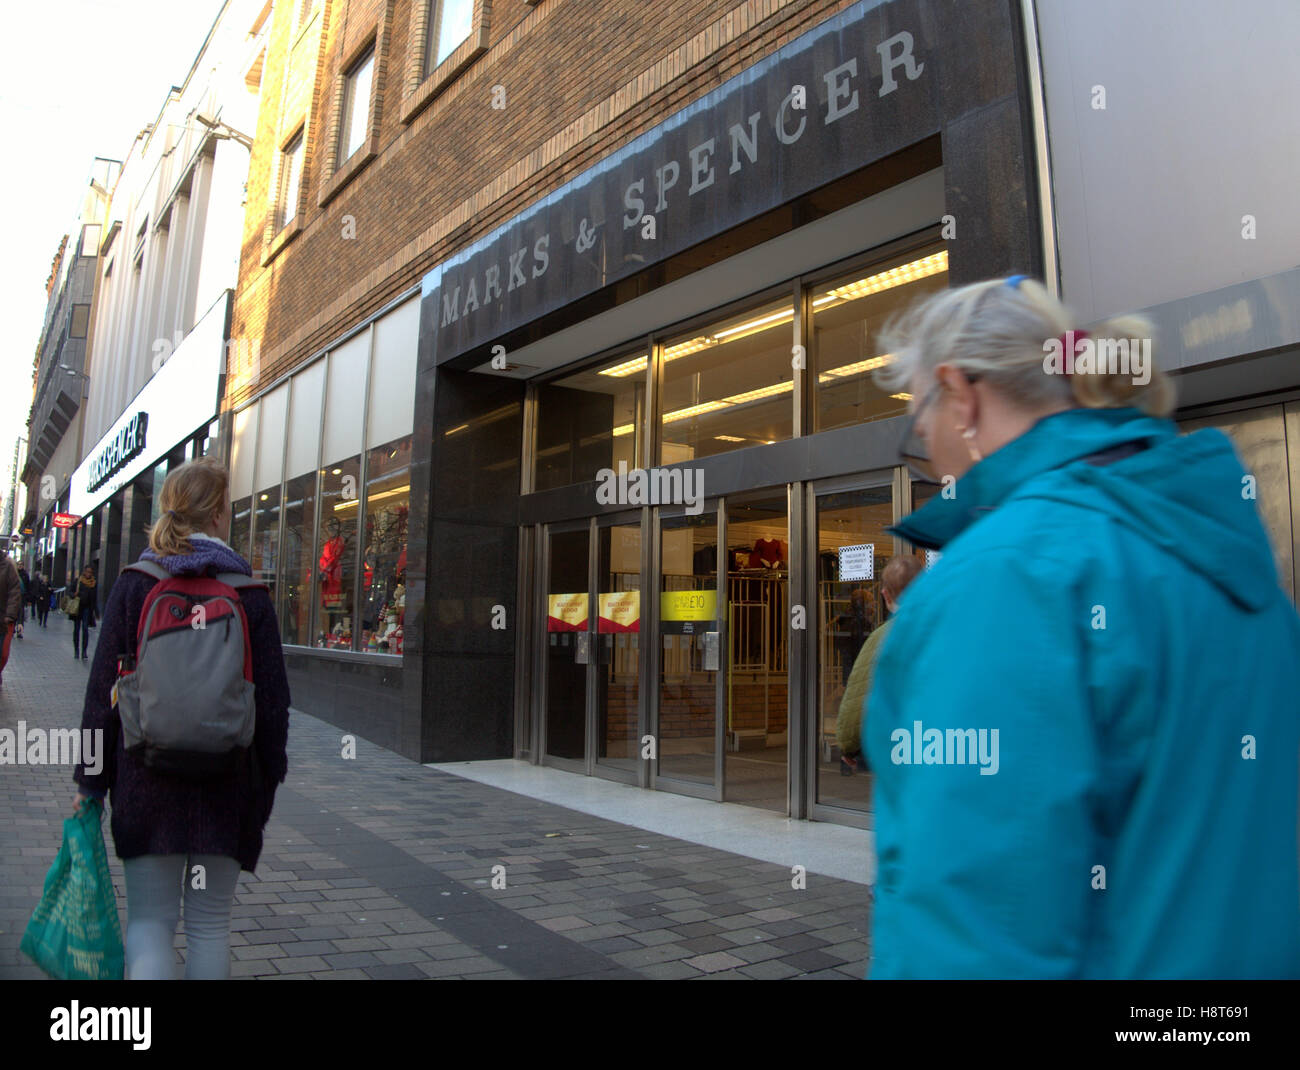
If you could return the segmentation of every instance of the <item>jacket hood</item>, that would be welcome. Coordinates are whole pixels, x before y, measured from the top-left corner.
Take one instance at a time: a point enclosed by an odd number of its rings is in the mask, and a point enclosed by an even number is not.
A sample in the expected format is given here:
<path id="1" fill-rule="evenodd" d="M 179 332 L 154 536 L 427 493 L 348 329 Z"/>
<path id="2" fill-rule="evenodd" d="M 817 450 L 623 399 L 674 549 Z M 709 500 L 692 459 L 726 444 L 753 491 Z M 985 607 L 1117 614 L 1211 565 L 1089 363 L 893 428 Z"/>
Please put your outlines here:
<path id="1" fill-rule="evenodd" d="M 954 486 L 952 498 L 939 496 L 889 530 L 924 548 L 939 548 L 1009 498 L 1052 501 L 1099 510 L 1211 581 L 1236 603 L 1252 611 L 1262 610 L 1277 597 L 1280 589 L 1275 559 L 1244 469 L 1226 435 L 1212 428 L 1181 436 L 1171 421 L 1148 416 L 1133 408 L 1116 409 L 1072 409 L 1043 418 L 1024 434 L 972 467 Z M 1091 454 L 1134 441 L 1146 442 L 1148 448 L 1104 466 L 1083 461 Z"/>
<path id="2" fill-rule="evenodd" d="M 141 555 L 141 560 L 154 562 L 172 574 L 198 574 L 222 572 L 234 572 L 251 576 L 251 567 L 245 559 L 221 540 L 192 534 L 188 539 L 192 548 L 191 554 L 160 556 L 147 548 Z"/>

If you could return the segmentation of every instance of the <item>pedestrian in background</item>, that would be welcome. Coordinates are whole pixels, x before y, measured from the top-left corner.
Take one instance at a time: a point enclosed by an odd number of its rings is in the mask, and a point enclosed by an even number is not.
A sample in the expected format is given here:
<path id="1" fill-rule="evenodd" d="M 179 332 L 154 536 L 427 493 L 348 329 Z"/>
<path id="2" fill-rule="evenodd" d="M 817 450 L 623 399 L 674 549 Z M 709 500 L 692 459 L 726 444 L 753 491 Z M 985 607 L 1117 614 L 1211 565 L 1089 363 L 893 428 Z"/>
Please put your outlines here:
<path id="1" fill-rule="evenodd" d="M 113 696 L 120 657 L 136 658 L 138 620 L 155 579 L 134 570 L 121 572 L 111 591 L 85 697 L 82 728 L 104 731 L 104 771 L 93 776 L 80 764 L 74 774 L 82 795 L 110 795 L 112 832 L 118 856 L 124 860 L 128 918 L 125 937 L 127 979 L 171 979 L 175 971 L 174 936 L 183 901 L 187 946 L 186 979 L 223 979 L 229 977 L 230 912 L 240 870 L 255 871 L 278 783 L 284 782 L 290 697 L 275 611 L 268 591 L 261 585 L 237 589 L 248 623 L 256 719 L 253 741 L 228 773 L 196 782 L 152 769 L 126 751 Z M 161 493 L 162 514 L 149 533 L 149 548 L 140 556 L 176 576 L 237 572 L 251 577 L 250 565 L 220 538 L 230 528 L 229 474 L 214 458 L 195 459 L 167 475 Z M 203 866 L 206 887 L 195 887 L 194 866 Z"/>
<path id="2" fill-rule="evenodd" d="M 33 607 L 34 617 L 41 627 L 45 628 L 51 600 L 51 589 L 43 573 L 38 572 L 33 583 Z"/>
<path id="3" fill-rule="evenodd" d="M 1300 977 L 1300 862 L 1297 857 L 1300 618 L 1281 588 L 1273 552 L 1232 442 L 1217 429 L 1182 435 L 1172 421 L 1173 384 L 1149 363 L 1152 325 L 1136 316 L 1103 323 L 1084 335 L 1076 318 L 1038 282 L 1017 277 L 968 285 L 934 295 L 885 330 L 878 349 L 894 357 L 875 377 L 889 394 L 907 390 L 915 400 L 902 457 L 946 490 L 889 530 L 915 545 L 944 552 L 908 591 L 877 665 L 864 741 L 872 767 L 879 874 L 873 915 L 872 978 L 1175 978 Z M 1146 350 L 1146 367 L 1119 360 L 1118 341 L 1135 360 Z"/>
<path id="4" fill-rule="evenodd" d="M 21 612 L 15 627 L 15 637 L 22 640 L 25 624 L 27 606 L 31 596 L 31 580 L 24 565 L 19 564 L 17 567 L 21 585 L 22 595 Z"/>
<path id="5" fill-rule="evenodd" d="M 21 614 L 22 602 L 21 583 L 17 569 L 12 559 L 8 554 L 0 553 L 0 682 L 2 682 L 4 669 L 9 657 L 14 628 Z"/>
<path id="6" fill-rule="evenodd" d="M 77 613 L 73 615 L 74 631 L 74 658 L 88 661 L 88 650 L 89 630 L 94 627 L 97 620 L 96 609 L 97 583 L 94 571 L 90 566 L 86 566 L 82 571 L 77 581 L 74 596 L 78 601 Z"/>
<path id="7" fill-rule="evenodd" d="M 890 559 L 881 575 L 882 596 L 891 616 L 873 631 L 857 655 L 847 682 L 837 718 L 837 740 L 843 761 L 851 769 L 865 763 L 862 754 L 862 729 L 866 719 L 865 706 L 880 649 L 890 630 L 902 593 L 922 569 L 922 562 L 914 555 L 899 555 Z"/>

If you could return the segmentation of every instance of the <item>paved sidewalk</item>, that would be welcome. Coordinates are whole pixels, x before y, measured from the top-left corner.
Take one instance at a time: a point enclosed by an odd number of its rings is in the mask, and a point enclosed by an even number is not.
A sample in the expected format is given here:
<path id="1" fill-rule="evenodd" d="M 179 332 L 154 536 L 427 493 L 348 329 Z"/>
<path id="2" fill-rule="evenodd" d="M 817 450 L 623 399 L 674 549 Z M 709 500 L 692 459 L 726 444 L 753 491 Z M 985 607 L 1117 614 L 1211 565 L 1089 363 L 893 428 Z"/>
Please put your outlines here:
<path id="1" fill-rule="evenodd" d="M 794 890 L 789 868 L 682 841 L 474 782 L 413 762 L 358 739 L 355 760 L 341 759 L 340 730 L 295 709 L 291 719 L 288 780 L 279 789 L 257 874 L 241 873 L 232 926 L 233 976 L 268 978 L 861 978 L 867 965 L 868 889 L 862 885 L 808 872 L 806 890 Z M 74 789 L 70 767 L 0 765 L 0 979 L 44 976 L 17 949 L 55 853 Z M 16 639 L 0 692 L 0 729 L 78 727 L 88 663 L 72 660 L 71 622 L 52 612 L 46 632 L 28 623 L 25 640 Z M 109 837 L 109 856 L 122 917 L 126 920 L 122 874 Z M 496 866 L 504 867 L 505 889 L 491 887 Z"/>

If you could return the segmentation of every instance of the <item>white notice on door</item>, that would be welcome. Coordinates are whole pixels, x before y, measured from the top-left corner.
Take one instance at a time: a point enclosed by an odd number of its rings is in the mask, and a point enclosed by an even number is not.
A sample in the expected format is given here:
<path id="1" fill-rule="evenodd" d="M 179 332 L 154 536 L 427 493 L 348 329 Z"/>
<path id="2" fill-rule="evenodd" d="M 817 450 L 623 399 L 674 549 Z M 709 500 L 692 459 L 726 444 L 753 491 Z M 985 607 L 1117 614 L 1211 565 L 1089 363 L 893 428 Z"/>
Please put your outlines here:
<path id="1" fill-rule="evenodd" d="M 874 543 L 839 547 L 839 582 L 843 582 L 874 579 Z"/>

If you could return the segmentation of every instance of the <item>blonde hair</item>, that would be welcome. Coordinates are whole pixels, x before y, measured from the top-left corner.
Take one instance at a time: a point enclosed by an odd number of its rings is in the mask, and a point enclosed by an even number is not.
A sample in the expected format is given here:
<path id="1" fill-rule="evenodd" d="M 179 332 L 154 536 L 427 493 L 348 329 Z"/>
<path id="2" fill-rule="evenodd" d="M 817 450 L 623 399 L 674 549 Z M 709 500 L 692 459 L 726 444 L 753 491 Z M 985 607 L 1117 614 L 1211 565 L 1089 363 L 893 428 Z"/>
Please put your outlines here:
<path id="1" fill-rule="evenodd" d="M 1138 407 L 1151 415 L 1166 416 L 1174 409 L 1175 393 L 1172 380 L 1148 359 L 1144 371 L 1150 375 L 1146 382 L 1136 382 L 1132 369 L 1101 359 L 1102 346 L 1116 357 L 1116 343 L 1121 343 L 1126 365 L 1130 340 L 1144 342 L 1149 357 L 1153 330 L 1152 322 L 1139 315 L 1120 316 L 1094 325 L 1087 333 L 1101 342 L 1092 368 L 1080 369 L 1069 375 L 1050 373 L 1047 364 L 1048 342 L 1082 326 L 1071 311 L 1034 279 L 1018 280 L 995 279 L 947 290 L 922 300 L 888 322 L 878 338 L 881 351 L 892 355 L 891 361 L 873 374 L 877 384 L 891 393 L 909 390 L 918 374 L 947 362 L 968 374 L 978 374 L 1010 401 L 1030 410 L 1063 403 L 1090 408 Z"/>
<path id="2" fill-rule="evenodd" d="M 194 552 L 187 536 L 203 529 L 224 507 L 229 485 L 229 473 L 215 457 L 201 457 L 184 464 L 167 475 L 160 494 L 161 513 L 158 520 L 148 531 L 150 549 L 161 558 Z"/>

